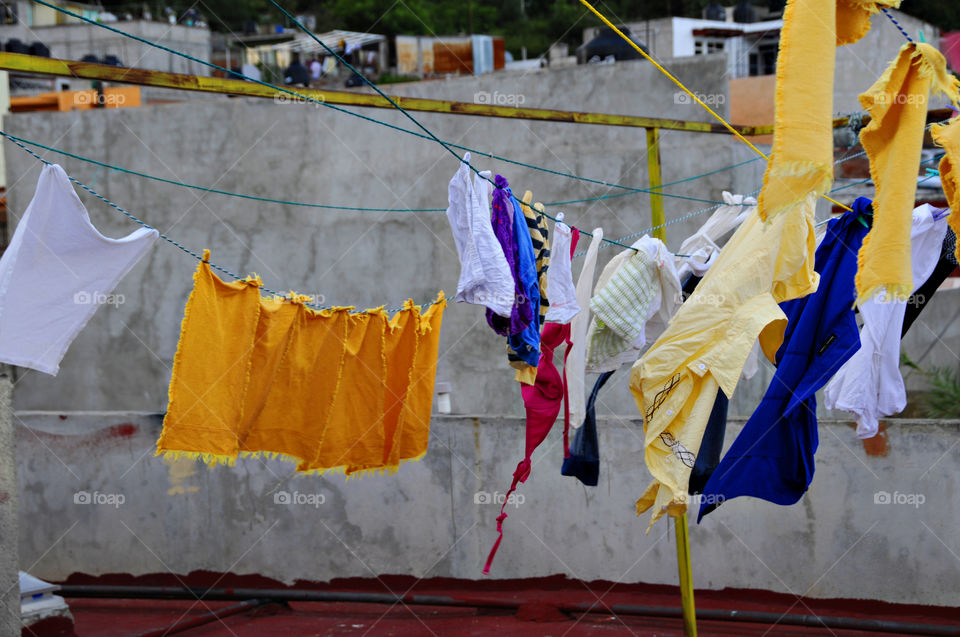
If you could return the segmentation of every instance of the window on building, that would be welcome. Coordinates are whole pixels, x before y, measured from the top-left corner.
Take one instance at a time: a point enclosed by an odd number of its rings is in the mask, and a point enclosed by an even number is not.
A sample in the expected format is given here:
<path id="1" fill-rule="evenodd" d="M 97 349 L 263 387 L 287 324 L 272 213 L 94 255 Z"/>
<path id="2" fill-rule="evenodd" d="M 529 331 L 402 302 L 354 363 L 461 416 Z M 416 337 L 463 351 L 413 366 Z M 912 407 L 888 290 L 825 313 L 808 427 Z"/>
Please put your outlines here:
<path id="1" fill-rule="evenodd" d="M 778 49 L 778 42 L 760 42 L 749 55 L 749 76 L 770 75 L 775 74 Z"/>
<path id="2" fill-rule="evenodd" d="M 714 39 L 695 39 L 694 44 L 694 55 L 703 55 L 723 52 L 725 49 L 725 44 L 724 40 Z"/>
<path id="3" fill-rule="evenodd" d="M 0 24 L 17 24 L 17 15 L 16 4 L 12 2 L 0 2 Z"/>

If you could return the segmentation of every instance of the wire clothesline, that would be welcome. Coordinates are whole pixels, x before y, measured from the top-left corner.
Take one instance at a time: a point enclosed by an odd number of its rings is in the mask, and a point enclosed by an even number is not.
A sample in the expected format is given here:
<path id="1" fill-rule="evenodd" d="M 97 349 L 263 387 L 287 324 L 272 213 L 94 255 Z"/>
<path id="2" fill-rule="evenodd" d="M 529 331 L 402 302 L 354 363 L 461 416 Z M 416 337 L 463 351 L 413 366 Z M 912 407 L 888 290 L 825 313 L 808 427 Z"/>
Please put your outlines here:
<path id="1" fill-rule="evenodd" d="M 393 208 L 359 207 L 311 203 L 278 199 L 229 191 L 192 184 L 172 179 L 157 176 L 108 163 L 49 146 L 2 131 L 0 135 L 29 145 L 115 171 L 181 187 L 222 195 L 268 203 L 314 208 L 363 212 L 444 212 L 447 208 Z M 694 181 L 708 176 L 735 169 L 759 160 L 757 157 L 703 173 L 657 186 L 657 188 L 664 188 Z M 637 194 L 637 192 L 618 193 L 587 198 L 543 203 L 550 207 L 592 202 Z M 662 193 L 666 197 L 710 203 L 721 203 L 715 201 L 693 197 Z"/>
<path id="2" fill-rule="evenodd" d="M 241 280 L 245 278 L 207 259 L 143 221 L 122 207 L 103 196 L 87 185 L 73 177 L 69 176 L 70 180 L 92 195 L 143 227 L 156 230 L 161 238 L 199 261 L 206 261 L 212 268 L 237 280 Z M 687 214 L 660 225 L 620 238 L 619 243 L 648 233 L 656 229 L 669 226 L 689 219 L 716 209 L 725 204 L 719 204 Z M 10 141 L 18 147 L 46 165 L 50 165 L 50 162 L 26 146 L 22 139 L 0 130 L 0 135 Z M 837 160 L 834 164 L 839 164 L 862 156 L 865 152 L 860 152 Z M 274 296 L 286 298 L 288 296 L 261 285 L 262 291 Z M 329 309 L 333 307 L 307 302 L 303 305 L 316 309 Z M 869 181 L 869 179 L 837 188 L 835 191 Z M 62 152 L 69 156 L 73 154 L 37 144 L 39 146 L 55 152 Z M 388 308 L 387 312 L 396 312 L 404 308 Z M 759 188 L 746 196 L 751 196 L 760 192 Z M 938 158 L 933 158 L 921 163 L 928 163 Z M 934 174 L 919 182 L 934 178 Z M 584 252 L 574 255 L 574 258 L 582 256 Z M 427 306 L 433 303 L 425 303 L 420 305 Z M 133 171 L 127 171 L 133 174 L 140 174 Z M 681 257 L 690 256 L 677 254 Z M 581 231 L 581 234 L 591 234 Z M 77 159 L 84 159 L 78 155 Z"/>
<path id="3" fill-rule="evenodd" d="M 205 66 L 271 89 L 294 96 L 305 101 L 323 106 L 345 114 L 428 140 L 435 140 L 435 138 L 388 122 L 343 108 L 312 97 L 306 94 L 232 71 L 216 64 L 163 45 L 89 18 L 43 0 L 37 0 L 38 4 L 46 6 L 66 15 L 161 50 Z M 445 147 L 453 148 L 487 158 L 562 177 L 594 184 L 605 187 L 626 190 L 632 193 L 640 193 L 687 198 L 679 195 L 669 195 L 659 192 L 657 188 L 638 188 L 563 172 L 515 160 L 489 152 L 450 142 L 436 139 Z M 454 153 L 458 161 L 464 161 Z M 570 203 L 579 203 L 578 199 Z M 398 109 L 406 113 L 402 107 Z"/>

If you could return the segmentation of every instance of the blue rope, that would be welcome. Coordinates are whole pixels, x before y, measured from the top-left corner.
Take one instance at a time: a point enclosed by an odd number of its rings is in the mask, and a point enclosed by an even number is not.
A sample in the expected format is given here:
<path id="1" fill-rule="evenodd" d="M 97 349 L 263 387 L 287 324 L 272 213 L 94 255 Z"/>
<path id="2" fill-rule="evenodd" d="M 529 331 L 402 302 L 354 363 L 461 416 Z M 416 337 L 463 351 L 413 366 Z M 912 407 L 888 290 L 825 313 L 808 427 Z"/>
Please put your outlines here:
<path id="1" fill-rule="evenodd" d="M 271 89 L 295 96 L 306 101 L 320 105 L 351 116 L 355 117 L 424 139 L 435 140 L 433 137 L 340 107 L 311 97 L 302 93 L 243 75 L 215 64 L 105 24 L 90 19 L 64 8 L 42 0 L 36 0 L 37 3 L 95 26 L 103 28 L 122 36 L 222 72 Z M 642 193 L 686 199 L 694 199 L 685 196 L 662 193 L 652 189 L 637 188 L 572 174 L 526 163 L 454 143 L 440 141 L 445 147 L 454 148 L 537 171 L 611 188 L 623 189 L 635 193 Z M 583 199 L 584 203 L 595 199 Z M 457 155 L 458 161 L 464 161 Z M 665 184 L 661 187 L 673 184 Z"/>
<path id="2" fill-rule="evenodd" d="M 160 238 L 166 241 L 199 261 L 204 261 L 203 256 L 172 239 L 152 226 L 148 224 L 78 180 L 68 175 L 69 179 L 87 192 L 121 213 L 134 222 L 145 228 L 157 231 Z M 47 165 L 52 164 L 6 133 L 0 133 L 20 148 L 38 160 Z M 245 278 L 210 261 L 206 261 L 212 268 L 236 280 L 244 280 Z M 288 298 L 287 294 L 282 294 L 264 286 L 259 286 L 264 292 L 275 297 Z M 306 306 L 317 309 L 330 309 L 333 307 L 309 303 L 302 303 Z M 387 312 L 396 312 L 401 311 L 403 307 L 386 309 Z M 432 305 L 436 302 L 420 304 L 426 306 Z"/>
<path id="3" fill-rule="evenodd" d="M 891 20 L 896 27 L 910 43 L 914 43 L 914 41 L 907 32 L 896 19 L 889 10 L 885 7 L 880 7 L 881 11 Z"/>

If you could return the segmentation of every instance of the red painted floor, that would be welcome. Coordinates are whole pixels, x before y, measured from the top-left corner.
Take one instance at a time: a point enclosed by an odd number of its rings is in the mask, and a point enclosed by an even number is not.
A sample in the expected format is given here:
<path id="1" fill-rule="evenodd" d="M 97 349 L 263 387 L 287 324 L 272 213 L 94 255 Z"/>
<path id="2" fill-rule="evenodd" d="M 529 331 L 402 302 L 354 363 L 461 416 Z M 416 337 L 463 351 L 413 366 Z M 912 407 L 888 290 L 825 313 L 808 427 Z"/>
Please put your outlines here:
<path id="1" fill-rule="evenodd" d="M 682 636 L 681 620 L 597 613 L 569 616 L 556 609 L 557 603 L 595 603 L 599 595 L 603 603 L 679 607 L 679 594 L 676 587 L 579 582 L 560 577 L 515 581 L 416 580 L 402 577 L 385 577 L 378 580 L 343 580 L 326 584 L 295 587 L 325 590 L 449 596 L 461 599 L 493 598 L 521 601 L 521 609 L 511 610 L 368 604 L 294 602 L 287 604 L 271 604 L 175 633 L 189 637 L 246 637 L 278 635 L 285 637 L 353 635 L 388 636 L 487 636 L 576 637 L 584 635 Z M 160 636 L 168 626 L 237 604 L 231 601 L 199 602 L 160 600 L 68 599 L 75 621 L 72 630 L 23 632 L 32 637 L 70 636 L 130 637 L 154 631 Z M 955 609 L 899 605 L 857 600 L 812 600 L 762 591 L 728 590 L 720 591 L 696 591 L 698 607 L 861 618 L 957 626 L 960 635 L 960 617 Z M 781 635 L 786 637 L 831 634 L 841 637 L 879 635 L 871 632 L 718 621 L 699 621 L 699 634 L 724 636 Z M 108 584 L 171 585 L 165 578 L 102 578 L 72 577 L 70 583 Z M 278 582 L 258 582 L 227 576 L 217 586 L 284 588 Z M 204 574 L 193 574 L 184 578 L 189 585 L 210 586 L 216 578 Z"/>

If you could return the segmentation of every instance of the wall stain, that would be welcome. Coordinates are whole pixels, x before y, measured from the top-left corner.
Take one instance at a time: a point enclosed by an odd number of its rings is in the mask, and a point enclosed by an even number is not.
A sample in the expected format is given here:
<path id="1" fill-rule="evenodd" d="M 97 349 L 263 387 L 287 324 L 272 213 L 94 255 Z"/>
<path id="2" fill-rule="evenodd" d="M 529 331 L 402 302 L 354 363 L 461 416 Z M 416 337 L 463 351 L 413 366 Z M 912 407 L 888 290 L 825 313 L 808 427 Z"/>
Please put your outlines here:
<path id="1" fill-rule="evenodd" d="M 184 486 L 184 483 L 190 478 L 196 474 L 196 460 L 188 458 L 173 459 L 163 455 L 162 460 L 168 469 L 168 476 L 171 486 L 166 493 L 169 495 L 182 495 L 188 493 L 194 493 L 199 491 L 199 486 Z"/>
<path id="2" fill-rule="evenodd" d="M 890 451 L 889 442 L 889 437 L 887 431 L 887 424 L 883 421 L 879 421 L 878 432 L 874 437 L 861 440 L 864 450 L 868 456 L 880 457 L 884 457 L 888 456 Z"/>

